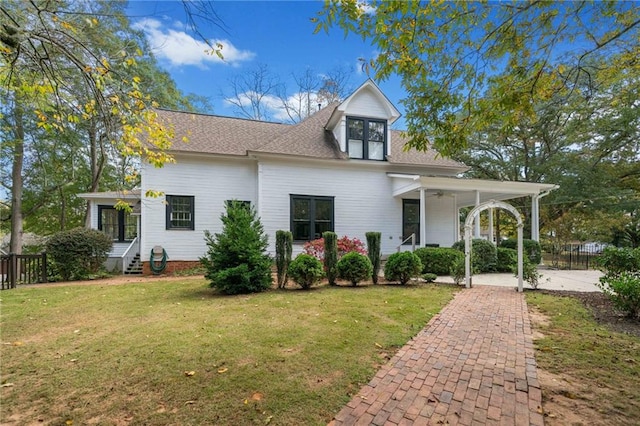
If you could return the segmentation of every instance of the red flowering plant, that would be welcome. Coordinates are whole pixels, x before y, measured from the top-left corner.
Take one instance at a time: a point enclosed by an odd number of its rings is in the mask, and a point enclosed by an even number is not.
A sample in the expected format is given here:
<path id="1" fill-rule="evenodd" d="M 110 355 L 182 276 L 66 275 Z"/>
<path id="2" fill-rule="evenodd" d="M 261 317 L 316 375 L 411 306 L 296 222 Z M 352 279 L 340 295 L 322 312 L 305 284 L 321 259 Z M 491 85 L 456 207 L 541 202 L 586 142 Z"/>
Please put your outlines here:
<path id="1" fill-rule="evenodd" d="M 344 236 L 337 240 L 338 255 L 338 259 L 350 252 L 356 252 L 367 256 L 367 252 L 363 242 L 357 238 L 349 238 L 348 236 Z M 324 238 L 320 238 L 308 242 L 304 244 L 303 249 L 304 253 L 311 255 L 315 257 L 322 262 L 324 261 Z"/>

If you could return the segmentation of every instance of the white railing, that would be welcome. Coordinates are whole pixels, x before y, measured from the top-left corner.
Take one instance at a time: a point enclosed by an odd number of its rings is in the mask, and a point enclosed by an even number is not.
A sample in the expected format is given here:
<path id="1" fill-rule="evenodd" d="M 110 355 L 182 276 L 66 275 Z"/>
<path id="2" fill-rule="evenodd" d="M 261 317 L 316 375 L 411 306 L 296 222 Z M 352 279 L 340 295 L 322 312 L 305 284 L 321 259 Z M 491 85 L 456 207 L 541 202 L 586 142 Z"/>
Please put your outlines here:
<path id="1" fill-rule="evenodd" d="M 125 273 L 126 269 L 135 257 L 139 252 L 138 241 L 138 237 L 137 236 L 129 245 L 121 257 L 122 263 L 122 273 Z"/>
<path id="2" fill-rule="evenodd" d="M 399 246 L 397 248 L 397 252 L 400 252 L 403 244 L 408 241 L 411 240 L 412 247 L 412 251 L 415 251 L 416 245 L 416 237 L 415 233 L 412 233 L 411 235 L 401 242 Z"/>

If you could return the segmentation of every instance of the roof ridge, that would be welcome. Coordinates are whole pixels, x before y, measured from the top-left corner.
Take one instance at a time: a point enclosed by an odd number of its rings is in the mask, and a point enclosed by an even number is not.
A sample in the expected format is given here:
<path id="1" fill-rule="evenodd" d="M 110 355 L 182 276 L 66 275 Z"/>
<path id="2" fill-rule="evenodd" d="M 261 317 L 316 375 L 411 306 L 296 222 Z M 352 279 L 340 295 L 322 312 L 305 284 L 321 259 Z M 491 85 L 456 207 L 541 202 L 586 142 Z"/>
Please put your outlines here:
<path id="1" fill-rule="evenodd" d="M 167 108 L 153 108 L 156 110 L 174 113 L 198 115 L 198 116 L 215 118 L 235 120 L 239 120 L 256 123 L 270 124 L 281 125 L 285 126 L 292 127 L 293 125 L 289 123 L 272 121 L 252 119 L 251 118 L 222 115 L 210 113 L 197 112 L 176 110 Z"/>

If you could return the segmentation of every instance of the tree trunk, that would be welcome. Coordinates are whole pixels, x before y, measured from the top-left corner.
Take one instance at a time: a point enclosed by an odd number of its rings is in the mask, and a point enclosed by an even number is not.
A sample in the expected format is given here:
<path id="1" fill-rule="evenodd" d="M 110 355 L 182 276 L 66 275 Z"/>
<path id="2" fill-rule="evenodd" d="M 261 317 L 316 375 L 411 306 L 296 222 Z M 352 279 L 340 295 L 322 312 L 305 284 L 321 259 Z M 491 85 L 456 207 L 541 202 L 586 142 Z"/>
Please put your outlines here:
<path id="1" fill-rule="evenodd" d="M 22 172 L 24 155 L 24 140 L 23 111 L 18 99 L 16 99 L 14 111 L 15 125 L 15 132 L 13 153 L 11 199 L 11 227 L 10 250 L 11 253 L 21 254 L 23 242 L 23 223 L 22 204 L 23 182 Z"/>
<path id="2" fill-rule="evenodd" d="M 92 120 L 88 132 L 88 138 L 90 146 L 90 158 L 91 180 L 89 190 L 90 193 L 97 192 L 99 187 L 99 183 L 104 169 L 105 157 L 104 144 L 99 138 L 95 120 Z M 91 228 L 90 203 L 91 202 L 87 201 L 85 217 L 85 228 Z"/>

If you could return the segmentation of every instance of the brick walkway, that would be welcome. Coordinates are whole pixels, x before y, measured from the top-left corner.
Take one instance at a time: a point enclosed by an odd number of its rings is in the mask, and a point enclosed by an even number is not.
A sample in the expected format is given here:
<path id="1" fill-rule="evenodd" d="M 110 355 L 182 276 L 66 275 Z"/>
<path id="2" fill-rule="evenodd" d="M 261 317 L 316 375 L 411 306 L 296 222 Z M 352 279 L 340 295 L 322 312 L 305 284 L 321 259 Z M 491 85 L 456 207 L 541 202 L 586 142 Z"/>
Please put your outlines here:
<path id="1" fill-rule="evenodd" d="M 528 310 L 523 295 L 509 288 L 477 286 L 471 289 L 462 290 L 415 338 L 408 342 L 336 416 L 330 425 L 435 425 L 439 424 L 462 425 L 543 425 L 540 388 L 537 375 Z"/>

